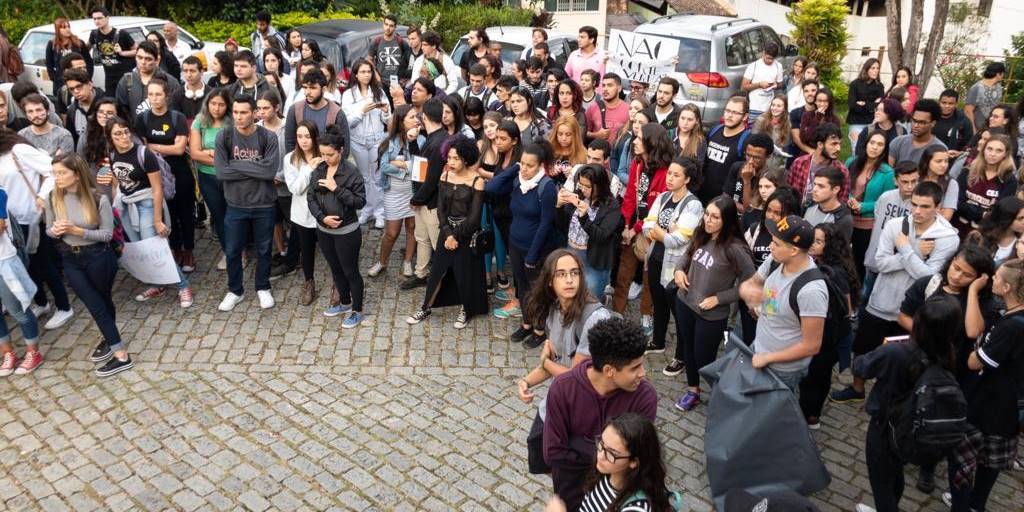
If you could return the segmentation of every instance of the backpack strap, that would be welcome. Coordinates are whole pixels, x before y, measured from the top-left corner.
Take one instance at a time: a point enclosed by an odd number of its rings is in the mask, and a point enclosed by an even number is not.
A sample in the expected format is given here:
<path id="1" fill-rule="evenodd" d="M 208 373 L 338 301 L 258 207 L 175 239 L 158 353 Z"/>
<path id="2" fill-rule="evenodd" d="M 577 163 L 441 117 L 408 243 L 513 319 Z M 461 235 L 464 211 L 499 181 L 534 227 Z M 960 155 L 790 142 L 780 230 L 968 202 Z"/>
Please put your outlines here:
<path id="1" fill-rule="evenodd" d="M 926 299 L 930 297 L 939 290 L 942 280 L 942 274 L 934 274 L 929 280 L 924 292 L 924 298 Z"/>
<path id="2" fill-rule="evenodd" d="M 538 203 L 543 207 L 543 195 L 547 185 L 549 185 L 552 181 L 550 177 L 545 174 L 538 183 L 537 190 Z"/>
<path id="3" fill-rule="evenodd" d="M 901 230 L 904 235 L 909 236 L 910 234 L 910 226 L 909 217 L 905 215 L 902 219 L 902 223 Z"/>
<path id="4" fill-rule="evenodd" d="M 300 124 L 304 118 L 304 112 L 305 102 L 299 102 L 295 102 L 293 107 L 295 120 L 296 125 Z"/>
<path id="5" fill-rule="evenodd" d="M 601 119 L 601 129 L 607 129 L 606 122 L 606 118 L 607 106 L 603 99 L 599 97 L 595 97 L 595 102 L 599 108 Z"/>
<path id="6" fill-rule="evenodd" d="M 811 268 L 803 272 L 796 278 L 791 287 L 789 293 L 789 303 L 791 308 L 799 319 L 800 315 L 800 310 L 798 302 L 798 295 L 804 286 L 813 281 L 820 280 L 825 281 L 827 278 L 819 268 Z"/>

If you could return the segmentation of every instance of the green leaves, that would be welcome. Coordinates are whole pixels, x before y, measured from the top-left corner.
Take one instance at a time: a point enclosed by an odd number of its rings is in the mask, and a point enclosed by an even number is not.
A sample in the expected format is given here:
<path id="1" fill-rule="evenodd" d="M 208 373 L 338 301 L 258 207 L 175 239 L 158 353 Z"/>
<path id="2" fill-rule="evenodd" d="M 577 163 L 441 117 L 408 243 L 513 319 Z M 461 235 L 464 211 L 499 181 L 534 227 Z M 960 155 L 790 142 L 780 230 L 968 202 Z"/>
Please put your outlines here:
<path id="1" fill-rule="evenodd" d="M 823 79 L 828 80 L 839 76 L 841 62 L 846 53 L 847 43 L 851 35 L 846 28 L 846 18 L 849 13 L 849 8 L 845 0 L 802 0 L 792 5 L 791 11 L 785 15 L 794 28 L 791 35 L 796 44 L 800 47 L 801 53 L 820 65 Z"/>

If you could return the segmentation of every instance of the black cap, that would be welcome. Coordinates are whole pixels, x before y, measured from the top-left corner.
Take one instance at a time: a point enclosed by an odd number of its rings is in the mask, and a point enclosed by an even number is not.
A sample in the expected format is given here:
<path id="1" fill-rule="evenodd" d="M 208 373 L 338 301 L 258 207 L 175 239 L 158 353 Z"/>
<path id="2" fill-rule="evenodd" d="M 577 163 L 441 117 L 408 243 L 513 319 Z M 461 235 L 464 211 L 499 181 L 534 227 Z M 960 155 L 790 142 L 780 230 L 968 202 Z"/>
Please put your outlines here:
<path id="1" fill-rule="evenodd" d="M 725 495 L 725 512 L 819 512 L 818 508 L 806 498 L 792 491 L 781 492 L 763 497 L 758 497 L 742 489 L 732 489 Z"/>
<path id="2" fill-rule="evenodd" d="M 790 215 L 774 223 L 766 223 L 767 230 L 774 236 L 787 243 L 807 251 L 812 246 L 814 239 L 814 228 L 810 223 L 801 217 L 796 215 Z"/>

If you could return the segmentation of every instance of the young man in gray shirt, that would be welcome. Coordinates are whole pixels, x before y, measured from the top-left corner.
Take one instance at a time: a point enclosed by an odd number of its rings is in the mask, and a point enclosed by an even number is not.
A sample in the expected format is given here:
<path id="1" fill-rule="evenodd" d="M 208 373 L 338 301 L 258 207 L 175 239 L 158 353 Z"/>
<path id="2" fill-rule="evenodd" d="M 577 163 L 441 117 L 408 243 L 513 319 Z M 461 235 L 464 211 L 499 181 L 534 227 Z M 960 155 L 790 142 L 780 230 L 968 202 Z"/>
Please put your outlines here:
<path id="1" fill-rule="evenodd" d="M 270 290 L 271 243 L 276 219 L 277 194 L 274 179 L 281 165 L 277 136 L 255 123 L 256 101 L 251 96 L 243 95 L 235 98 L 232 107 L 233 128 L 222 130 L 217 137 L 214 160 L 218 179 L 222 182 L 227 208 L 224 221 L 225 240 L 224 245 L 228 271 L 228 292 L 219 306 L 220 311 L 230 311 L 242 300 L 244 296 L 242 254 L 248 241 L 248 234 L 252 231 L 257 257 L 255 272 L 255 284 L 261 307 L 267 309 L 276 305 Z"/>
<path id="2" fill-rule="evenodd" d="M 17 132 L 32 145 L 38 149 L 45 152 L 53 158 L 70 155 L 74 150 L 74 145 L 71 133 L 67 130 L 50 122 L 49 117 L 49 101 L 40 94 L 31 94 L 22 99 L 21 106 L 30 125 Z"/>
<path id="3" fill-rule="evenodd" d="M 947 149 L 945 144 L 932 133 L 935 126 L 941 115 L 941 108 L 936 100 L 928 99 L 921 99 L 915 104 L 913 113 L 911 115 L 911 133 L 897 137 L 890 143 L 888 160 L 891 167 L 895 168 L 898 163 L 908 161 L 918 164 L 925 150 L 933 146 L 941 147 L 943 150 Z"/>
<path id="4" fill-rule="evenodd" d="M 828 287 L 823 279 L 811 280 L 799 289 L 796 302 L 799 307 L 799 315 L 791 308 L 789 295 L 793 292 L 793 284 L 801 274 L 817 267 L 808 254 L 814 238 L 814 229 L 807 221 L 795 215 L 790 215 L 774 223 L 767 223 L 767 227 L 772 236 L 771 254 L 754 275 L 740 286 L 740 296 L 751 309 L 756 308 L 758 318 L 752 363 L 755 368 L 770 367 L 791 389 L 795 388 L 806 374 L 812 357 L 820 350 L 828 308 Z"/>
<path id="5" fill-rule="evenodd" d="M 837 198 L 846 178 L 841 171 L 832 167 L 828 167 L 819 171 L 813 178 L 813 184 L 811 193 L 813 204 L 805 213 L 804 217 L 813 227 L 821 223 L 834 223 L 848 244 L 851 240 L 853 231 L 853 221 L 851 209 Z"/>

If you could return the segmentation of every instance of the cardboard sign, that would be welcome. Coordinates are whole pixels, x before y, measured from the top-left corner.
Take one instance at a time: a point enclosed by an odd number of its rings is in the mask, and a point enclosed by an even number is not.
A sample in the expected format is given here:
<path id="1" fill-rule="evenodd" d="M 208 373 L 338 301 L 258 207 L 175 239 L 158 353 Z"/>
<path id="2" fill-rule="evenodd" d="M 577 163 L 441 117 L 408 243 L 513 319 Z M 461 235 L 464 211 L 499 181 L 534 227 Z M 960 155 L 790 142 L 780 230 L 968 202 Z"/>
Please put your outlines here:
<path id="1" fill-rule="evenodd" d="M 124 244 L 124 249 L 119 261 L 121 266 L 142 283 L 156 285 L 176 284 L 180 282 L 178 269 L 166 238 L 155 236 L 139 242 L 128 242 Z"/>
<path id="2" fill-rule="evenodd" d="M 428 160 L 419 156 L 413 156 L 410 165 L 410 173 L 412 181 L 418 183 L 423 183 L 426 179 L 427 176 Z"/>
<path id="3" fill-rule="evenodd" d="M 643 82 L 650 84 L 656 84 L 665 74 L 673 72 L 676 67 L 671 62 L 672 57 L 678 56 L 679 44 L 678 40 L 651 35 L 612 29 L 609 36 L 608 51 L 610 55 L 615 55 L 624 79 Z"/>

